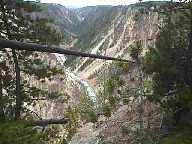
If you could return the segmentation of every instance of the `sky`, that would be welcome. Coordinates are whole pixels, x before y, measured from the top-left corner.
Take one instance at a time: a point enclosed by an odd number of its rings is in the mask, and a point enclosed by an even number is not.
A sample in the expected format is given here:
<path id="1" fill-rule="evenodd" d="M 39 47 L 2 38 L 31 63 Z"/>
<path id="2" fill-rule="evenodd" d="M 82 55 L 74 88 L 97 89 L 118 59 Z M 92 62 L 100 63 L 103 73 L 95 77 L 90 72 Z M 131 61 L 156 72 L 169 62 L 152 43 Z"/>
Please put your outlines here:
<path id="1" fill-rule="evenodd" d="M 81 7 L 88 6 L 103 5 L 127 5 L 138 2 L 140 0 L 41 0 L 42 3 L 54 3 L 61 4 L 65 6 L 72 7 Z M 146 1 L 148 0 L 143 0 Z M 160 0 L 162 1 L 164 0 Z"/>

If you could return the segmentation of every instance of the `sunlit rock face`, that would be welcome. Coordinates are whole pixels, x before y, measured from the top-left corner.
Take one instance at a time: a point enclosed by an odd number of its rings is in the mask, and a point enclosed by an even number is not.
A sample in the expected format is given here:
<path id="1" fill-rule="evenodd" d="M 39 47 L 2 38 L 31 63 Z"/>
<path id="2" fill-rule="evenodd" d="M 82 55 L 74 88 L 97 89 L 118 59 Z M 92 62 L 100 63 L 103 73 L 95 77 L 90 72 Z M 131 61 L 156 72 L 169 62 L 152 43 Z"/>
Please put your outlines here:
<path id="1" fill-rule="evenodd" d="M 135 45 L 137 41 L 141 41 L 143 50 L 142 53 L 143 56 L 149 47 L 154 47 L 155 40 L 159 30 L 159 26 L 161 23 L 161 19 L 157 12 L 152 11 L 154 8 L 154 6 L 146 6 L 143 10 L 139 10 L 137 6 L 119 6 L 115 7 L 107 7 L 106 11 L 110 9 L 110 14 L 109 12 L 107 17 L 104 11 L 100 17 L 96 14 L 99 18 L 95 20 L 93 18 L 89 18 L 89 14 L 90 16 L 94 15 L 93 13 L 99 9 L 99 7 L 94 9 L 91 11 L 89 7 L 87 9 L 87 14 L 86 12 L 86 8 L 83 8 L 79 13 L 85 17 L 86 17 L 84 21 L 94 21 L 94 25 L 99 28 L 90 41 L 88 41 L 90 44 L 86 51 L 91 53 L 98 54 L 115 57 L 119 57 L 125 59 L 132 60 L 129 52 L 131 47 Z M 91 59 L 87 58 L 82 58 L 77 61 L 73 67 L 74 72 L 78 73 L 84 79 L 88 80 L 93 86 L 97 87 L 99 84 L 98 80 L 99 76 L 103 75 L 104 70 L 110 68 L 112 61 L 96 60 Z M 107 20 L 107 24 L 101 23 L 104 15 Z M 85 13 L 84 15 L 81 13 Z M 101 9 L 102 11 L 102 6 Z"/>
<path id="2" fill-rule="evenodd" d="M 38 97 L 38 96 L 34 98 L 34 105 L 30 105 L 30 103 L 27 107 L 34 113 L 35 118 L 39 119 L 60 119 L 64 117 L 65 117 L 65 111 L 69 105 L 70 104 L 74 105 L 79 103 L 81 95 L 82 96 L 86 94 L 84 86 L 81 82 L 81 78 L 80 78 L 73 73 L 73 72 L 69 70 L 63 65 L 65 60 L 65 56 L 61 55 L 64 59 L 58 59 L 56 54 L 41 54 L 41 59 L 45 61 L 48 65 L 50 67 L 57 67 L 62 70 L 62 74 L 54 75 L 56 76 L 51 77 L 51 80 L 47 79 L 47 78 L 42 82 L 36 79 L 32 76 L 26 78 L 30 84 L 31 86 L 35 86 L 39 88 L 48 92 L 47 95 L 42 95 L 44 96 Z M 59 93 L 59 96 L 58 96 L 54 93 Z"/>
<path id="3" fill-rule="evenodd" d="M 144 56 L 150 47 L 155 47 L 155 41 L 159 31 L 159 27 L 161 27 L 163 19 L 158 13 L 153 10 L 161 7 L 157 5 L 148 5 L 141 10 L 136 6 L 130 7 L 125 6 L 109 7 L 106 9 L 111 9 L 112 17 L 108 16 L 108 20 L 107 25 L 102 24 L 101 20 L 98 19 L 93 22 L 95 22 L 94 26 L 99 28 L 96 33 L 92 38 L 90 44 L 87 48 L 86 51 L 91 53 L 123 58 L 131 61 L 135 61 L 130 57 L 130 50 L 132 46 L 135 46 L 137 41 L 141 42 L 142 49 L 141 56 Z M 138 130 L 139 126 L 139 114 L 138 110 L 139 104 L 139 100 L 135 100 L 132 96 L 129 100 L 131 102 L 127 105 L 122 104 L 124 103 L 120 103 L 116 112 L 110 117 L 98 122 L 92 126 L 87 127 L 87 125 L 82 126 L 75 135 L 72 139 L 71 144 L 79 144 L 82 142 L 88 144 L 96 144 L 103 140 L 107 143 L 116 143 L 115 140 L 118 136 L 118 138 L 123 141 L 117 141 L 122 144 L 132 142 L 135 136 L 134 134 Z M 79 58 L 73 66 L 74 72 L 79 74 L 79 76 L 88 81 L 94 88 L 96 92 L 103 90 L 103 80 L 109 76 L 111 71 L 116 71 L 113 68 L 113 61 L 94 60 L 87 58 Z M 157 133 L 160 123 L 160 115 L 156 107 L 152 104 L 148 102 L 145 102 L 144 113 L 145 113 L 144 120 L 144 128 L 146 128 L 150 125 L 151 129 L 150 133 Z M 130 64 L 130 68 L 127 74 L 123 74 L 119 77 L 124 80 L 124 87 L 131 88 L 137 88 L 139 83 L 137 79 L 139 70 L 137 64 Z M 88 21 L 87 15 L 92 15 L 90 9 L 85 14 L 85 7 L 83 10 L 84 14 L 84 20 Z M 129 132 L 126 137 L 122 133 L 122 129 L 125 127 L 129 127 Z M 123 91 L 122 87 L 113 91 L 112 95 L 119 96 L 118 91 Z M 97 10 L 93 9 L 93 13 Z M 149 119 L 148 115 L 151 115 Z M 86 130 L 90 128 L 90 131 Z"/>
<path id="4" fill-rule="evenodd" d="M 100 140 L 99 141 L 99 136 L 100 130 L 96 130 L 92 127 L 94 127 L 94 124 L 92 123 L 88 123 L 86 124 L 81 128 L 79 128 L 77 132 L 73 138 L 72 139 L 70 143 L 71 144 L 99 144 Z"/>
<path id="5" fill-rule="evenodd" d="M 97 123 L 93 124 L 94 123 L 87 123 L 77 130 L 77 132 L 73 137 L 70 143 L 71 144 L 99 144 L 103 142 L 108 143 L 112 143 L 125 144 L 133 142 L 134 144 L 138 143 L 133 141 L 138 138 L 137 132 L 138 132 L 140 126 L 139 119 L 139 114 L 137 111 L 138 101 L 137 101 L 131 105 L 124 105 L 118 108 L 116 112 L 109 118 L 108 118 L 104 116 L 100 116 Z M 149 135 L 153 135 L 157 134 L 158 136 L 159 126 L 161 122 L 160 117 L 160 115 L 155 107 L 150 103 L 146 102 L 144 110 L 145 114 L 144 119 L 144 127 L 146 130 L 149 126 L 151 131 L 147 131 Z M 123 133 L 124 128 L 129 130 L 125 133 Z M 150 117 L 147 116 L 150 115 Z"/>
<path id="6" fill-rule="evenodd" d="M 108 6 L 87 7 L 79 9 L 68 10 L 64 12 L 66 9 L 61 6 L 55 5 L 48 5 L 49 10 L 43 12 L 46 16 L 55 17 L 56 21 L 56 25 L 62 29 L 63 25 L 62 17 L 66 17 L 67 24 L 71 22 L 72 28 L 65 27 L 64 31 L 73 36 L 68 39 L 68 43 L 71 49 L 86 52 L 114 57 L 118 57 L 135 62 L 130 56 L 130 48 L 135 45 L 137 41 L 140 41 L 142 45 L 142 55 L 145 55 L 149 47 L 155 47 L 155 40 L 158 35 L 159 27 L 162 23 L 162 19 L 158 13 L 153 10 L 160 8 L 160 5 L 155 3 L 147 3 L 139 9 L 140 5 L 124 6 L 118 6 L 114 7 Z M 52 60 L 62 67 L 65 73 L 65 77 L 63 81 L 59 81 L 56 79 L 54 83 L 39 84 L 40 87 L 45 88 L 51 91 L 58 89 L 62 90 L 65 94 L 64 95 L 53 100 L 40 101 L 33 109 L 40 116 L 45 119 L 59 118 L 63 117 L 67 106 L 65 97 L 69 96 L 74 104 L 78 104 L 80 100 L 80 96 L 85 95 L 91 96 L 89 92 L 89 87 L 93 87 L 96 95 L 99 90 L 103 90 L 102 87 L 104 77 L 106 77 L 111 73 L 108 71 L 114 71 L 112 61 L 108 61 L 85 58 L 76 58 L 67 56 L 63 66 L 56 56 L 53 56 Z M 138 100 L 131 104 L 133 105 L 133 107 L 120 103 L 117 110 L 109 119 L 105 117 L 100 116 L 100 119 L 97 124 L 88 123 L 82 126 L 77 132 L 72 139 L 71 144 L 96 144 L 104 138 L 110 142 L 110 138 L 116 135 L 121 136 L 121 129 L 126 121 L 132 121 L 136 119 L 138 120 L 138 113 L 136 112 L 138 104 Z M 128 73 L 119 76 L 124 80 L 124 87 L 135 88 L 139 85 L 134 78 L 138 75 L 138 64 L 131 64 Z M 145 111 L 147 115 L 151 112 L 156 112 L 155 106 L 146 103 Z M 153 126 L 158 128 L 159 121 L 158 120 L 159 116 L 157 111 L 156 118 L 151 120 L 154 124 Z M 132 132 L 135 132 L 139 124 L 137 123 L 130 127 Z M 118 91 L 122 91 L 121 87 L 120 89 L 115 89 L 112 94 L 116 96 L 120 96 Z M 70 18 L 70 11 L 74 14 L 75 20 Z M 146 127 L 149 119 L 145 118 Z M 129 99 L 132 102 L 133 98 Z"/>

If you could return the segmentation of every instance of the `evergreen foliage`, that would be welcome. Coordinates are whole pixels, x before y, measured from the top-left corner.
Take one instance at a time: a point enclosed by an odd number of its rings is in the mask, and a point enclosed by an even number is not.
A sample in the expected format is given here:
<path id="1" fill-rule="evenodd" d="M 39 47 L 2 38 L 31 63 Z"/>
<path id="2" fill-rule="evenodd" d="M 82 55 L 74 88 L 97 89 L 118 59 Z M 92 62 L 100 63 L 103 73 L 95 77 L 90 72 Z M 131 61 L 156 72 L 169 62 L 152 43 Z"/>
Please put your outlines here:
<path id="1" fill-rule="evenodd" d="M 167 18 L 165 22 L 165 27 L 161 28 L 159 36 L 156 42 L 156 48 L 151 48 L 145 57 L 144 64 L 144 69 L 146 73 L 152 75 L 152 88 L 153 94 L 148 96 L 148 99 L 159 104 L 163 108 L 166 115 L 164 119 L 167 121 L 170 121 L 165 124 L 166 129 L 168 129 L 168 135 L 163 143 L 169 144 L 178 143 L 182 143 L 184 144 L 191 143 L 191 136 L 190 132 L 186 129 L 186 125 L 188 128 L 192 126 L 189 122 L 191 120 L 190 116 L 192 111 L 191 100 L 192 95 L 191 88 L 192 90 L 191 79 L 192 72 L 191 69 L 191 34 L 192 30 L 191 28 L 192 24 L 191 22 L 192 16 L 191 10 L 192 12 L 191 2 L 186 3 L 181 3 L 178 7 L 173 3 L 169 3 L 167 9 L 168 11 L 165 10 L 164 13 Z"/>
<path id="2" fill-rule="evenodd" d="M 2 14 L 2 23 L 1 32 L 7 31 L 3 36 L 2 32 L 0 37 L 22 41 L 34 42 L 44 44 L 52 43 L 57 45 L 61 41 L 62 35 L 49 25 L 48 26 L 48 21 L 39 19 L 34 21 L 30 21 L 30 19 L 20 12 L 23 7 L 27 11 L 24 13 L 28 13 L 32 11 L 38 10 L 36 4 L 37 3 L 32 3 L 19 1 L 18 3 L 13 2 L 14 5 L 10 5 L 6 0 L 4 4 L 5 12 L 6 19 L 11 22 L 6 25 Z M 21 88 L 20 90 L 21 100 L 23 104 L 25 96 L 29 100 L 30 97 L 35 97 L 41 94 L 43 91 L 30 85 L 25 79 L 29 76 L 34 76 L 37 80 L 41 80 L 46 78 L 50 79 L 53 75 L 58 74 L 62 74 L 62 70 L 57 67 L 50 67 L 48 63 L 40 57 L 38 53 L 34 52 L 23 51 L 21 52 L 17 52 L 18 62 L 20 71 L 22 74 L 22 79 L 19 79 Z M 6 82 L 2 82 L 2 87 L 1 91 L 6 90 L 6 92 L 2 93 L 2 99 L 7 99 L 8 104 L 5 103 L 5 105 L 9 105 L 14 107 L 14 99 L 16 90 L 14 85 L 15 79 L 13 73 L 13 66 L 14 62 L 12 58 L 8 49 L 4 49 L 1 54 L 1 68 L 2 80 L 6 80 Z M 6 111 L 10 111 L 6 108 L 2 108 Z"/>
<path id="3" fill-rule="evenodd" d="M 87 122 L 93 122 L 93 123 L 97 121 L 97 118 L 95 106 L 93 102 L 90 98 L 91 97 L 85 96 L 81 96 L 79 106 L 78 104 L 79 113 L 83 121 L 84 120 Z"/>
<path id="4" fill-rule="evenodd" d="M 41 138 L 40 132 L 39 134 L 37 130 L 38 129 L 30 128 L 32 127 L 27 127 L 27 123 L 24 121 L 8 121 L 4 123 L 1 123 L 0 126 L 0 144 L 40 144 Z"/>
<path id="5" fill-rule="evenodd" d="M 7 49 L 3 49 L 0 53 L 0 123 L 0 143 L 5 144 L 13 143 L 18 144 L 35 143 L 33 144 L 40 143 L 41 135 L 38 134 L 37 130 L 26 126 L 24 118 L 20 114 L 25 112 L 24 102 L 30 105 L 34 104 L 33 98 L 40 96 L 48 95 L 48 92 L 30 84 L 27 77 L 34 77 L 36 81 L 42 81 L 46 79 L 52 80 L 53 76 L 59 74 L 64 74 L 60 68 L 51 66 L 38 54 L 40 53 L 25 51 L 18 51 Z M 0 38 L 25 42 L 33 42 L 41 44 L 59 44 L 63 38 L 62 34 L 53 27 L 48 20 L 39 18 L 33 19 L 30 16 L 30 12 L 39 11 L 41 10 L 36 2 L 25 2 L 22 0 L 17 1 L 9 0 L 2 0 L 0 3 L 1 4 L 0 13 Z M 22 122 L 18 121 L 13 121 L 13 119 L 22 119 Z M 59 95 L 56 92 L 55 95 Z"/>

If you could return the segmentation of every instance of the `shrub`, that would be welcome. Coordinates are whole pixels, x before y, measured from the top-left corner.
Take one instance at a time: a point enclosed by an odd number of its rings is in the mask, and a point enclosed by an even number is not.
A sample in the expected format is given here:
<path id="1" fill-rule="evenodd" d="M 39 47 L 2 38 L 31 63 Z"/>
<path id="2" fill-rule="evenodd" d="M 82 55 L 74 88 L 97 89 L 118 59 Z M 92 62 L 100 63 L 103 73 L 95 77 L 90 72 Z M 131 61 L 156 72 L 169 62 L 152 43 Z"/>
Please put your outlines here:
<path id="1" fill-rule="evenodd" d="M 38 144 L 40 143 L 41 137 L 40 133 L 38 133 L 37 129 L 25 126 L 28 125 L 24 122 L 16 121 L 7 121 L 9 122 L 1 123 L 0 126 L 0 144 Z"/>

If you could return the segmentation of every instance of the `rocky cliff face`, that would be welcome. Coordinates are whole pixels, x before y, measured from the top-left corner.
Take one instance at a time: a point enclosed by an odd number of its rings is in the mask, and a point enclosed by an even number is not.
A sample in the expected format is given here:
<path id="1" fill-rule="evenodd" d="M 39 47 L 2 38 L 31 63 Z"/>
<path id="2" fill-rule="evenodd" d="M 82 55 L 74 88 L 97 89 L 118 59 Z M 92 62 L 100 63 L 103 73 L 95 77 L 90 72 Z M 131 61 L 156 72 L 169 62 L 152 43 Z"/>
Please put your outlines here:
<path id="1" fill-rule="evenodd" d="M 102 13 L 101 17 L 87 18 L 89 15 L 92 16 L 96 13 L 97 7 L 91 11 L 88 7 L 88 13 L 83 12 L 79 14 L 85 17 L 84 22 L 89 21 L 93 21 L 95 29 L 92 31 L 93 27 L 91 27 L 88 34 L 91 39 L 88 43 L 87 48 L 84 50 L 91 53 L 123 58 L 132 61 L 130 54 L 131 48 L 135 46 L 138 41 L 141 43 L 142 51 L 143 56 L 150 47 L 155 47 L 155 41 L 162 23 L 162 19 L 158 13 L 153 11 L 161 7 L 159 5 L 147 4 L 142 6 L 137 5 L 127 6 L 107 7 L 105 13 Z M 72 139 L 71 144 L 85 143 L 88 144 L 104 142 L 109 143 L 118 143 L 122 144 L 131 142 L 132 143 L 137 143 L 135 140 L 136 136 L 134 135 L 138 129 L 140 125 L 138 121 L 140 121 L 138 109 L 140 103 L 139 99 L 133 100 L 134 98 L 130 96 L 128 105 L 124 104 L 120 102 L 115 111 L 110 118 L 100 116 L 98 123 L 94 124 L 93 126 L 85 124 Z M 103 91 L 103 78 L 110 77 L 111 73 L 116 72 L 117 67 L 113 69 L 114 62 L 110 61 L 95 60 L 87 58 L 82 59 L 78 58 L 76 62 L 72 64 L 74 72 L 79 74 L 82 78 L 87 80 L 94 87 L 97 92 Z M 117 97 L 121 97 L 123 92 L 125 92 L 127 88 L 131 89 L 135 89 L 139 87 L 138 80 L 138 66 L 134 64 L 131 64 L 129 70 L 125 73 L 116 73 L 116 77 L 118 77 L 123 84 L 123 86 L 118 86 L 113 90 L 111 95 Z M 144 128 L 151 127 L 149 134 L 155 134 L 158 130 L 160 126 L 160 115 L 152 103 L 145 102 L 144 111 Z M 129 129 L 125 136 L 122 131 L 128 129 Z M 81 40 L 76 43 L 78 46 Z"/>
<path id="2" fill-rule="evenodd" d="M 107 6 L 85 7 L 85 8 L 69 10 L 62 6 L 58 5 L 43 5 L 44 9 L 42 14 L 46 17 L 52 17 L 57 25 L 65 34 L 66 32 L 70 35 L 70 39 L 66 39 L 68 44 L 70 44 L 72 49 L 84 51 L 94 54 L 99 54 L 114 57 L 119 57 L 133 61 L 130 56 L 130 49 L 135 46 L 138 41 L 142 44 L 142 54 L 143 56 L 149 47 L 154 47 L 156 38 L 158 34 L 159 28 L 162 22 L 160 15 L 154 11 L 161 7 L 161 3 L 148 2 L 150 3 L 139 4 L 128 6 Z M 125 127 L 130 127 L 131 131 L 129 133 L 135 133 L 139 123 L 128 123 L 139 119 L 139 115 L 137 112 L 138 100 L 134 101 L 131 97 L 128 104 L 119 103 L 117 108 L 109 119 L 101 115 L 99 118 L 99 122 L 95 124 L 86 124 L 81 127 L 72 139 L 71 144 L 78 144 L 82 143 L 87 144 L 97 143 L 105 137 L 105 140 L 110 142 L 115 136 L 125 138 L 129 140 L 134 137 L 124 137 L 120 131 Z M 82 80 L 86 80 L 94 88 L 96 92 L 102 91 L 103 76 L 109 77 L 111 73 L 116 72 L 117 67 L 113 68 L 114 62 L 84 58 L 77 58 L 66 56 L 67 59 L 65 63 L 66 68 L 70 66 L 69 76 L 66 77 L 66 82 L 68 83 L 65 87 L 68 94 L 78 102 L 81 94 L 82 87 Z M 138 75 L 138 65 L 132 63 L 126 73 L 115 73 L 123 83 L 123 86 L 118 86 L 113 90 L 111 95 L 120 96 L 121 92 L 126 91 L 126 88 L 137 88 L 138 84 L 136 78 Z M 56 113 L 60 116 L 64 113 L 62 109 L 65 107 L 60 99 L 47 102 L 44 103 L 45 109 L 39 114 L 46 118 L 56 117 L 56 115 L 50 113 Z M 155 119 L 145 117 L 145 126 L 146 128 L 149 121 L 150 121 L 154 127 L 158 128 L 160 114 L 159 115 L 153 105 L 145 101 L 146 106 L 144 109 L 145 114 L 153 116 L 155 115 Z M 76 75 L 70 75 L 71 72 Z M 125 143 L 124 141 L 119 143 Z"/>
<path id="3" fill-rule="evenodd" d="M 146 52 L 148 47 L 153 47 L 154 45 L 155 39 L 158 33 L 158 28 L 160 24 L 161 19 L 159 17 L 158 13 L 153 11 L 155 7 L 154 5 L 147 7 L 144 6 L 142 10 L 137 9 L 137 7 L 133 6 L 126 6 L 108 7 L 107 12 L 110 8 L 110 15 L 107 16 L 108 22 L 103 25 L 99 21 L 105 16 L 103 15 L 93 22 L 95 26 L 100 28 L 96 29 L 97 33 L 91 38 L 90 47 L 86 49 L 88 52 L 98 54 L 110 56 L 115 57 L 120 57 L 126 59 L 131 60 L 130 55 L 130 51 L 131 47 L 135 45 L 137 41 L 141 41 L 143 49 L 143 54 Z M 95 60 L 87 58 L 83 59 L 78 58 L 78 61 L 73 66 L 75 72 L 79 73 L 83 78 L 91 81 L 94 86 L 95 86 L 98 77 L 102 72 L 106 66 L 106 65 L 110 67 L 111 61 Z M 95 9 L 93 9 L 94 14 Z M 91 13 L 93 12 L 88 12 Z"/>
<path id="4" fill-rule="evenodd" d="M 56 28 L 64 34 L 64 40 L 65 44 L 69 44 L 77 37 L 77 33 L 75 29 L 76 29 L 79 24 L 81 20 L 79 16 L 73 11 L 61 5 L 57 4 L 52 4 L 40 3 L 39 6 L 41 10 L 40 12 L 34 12 L 30 13 L 30 16 L 34 19 L 41 18 L 45 18 L 49 20 L 54 23 Z"/>

